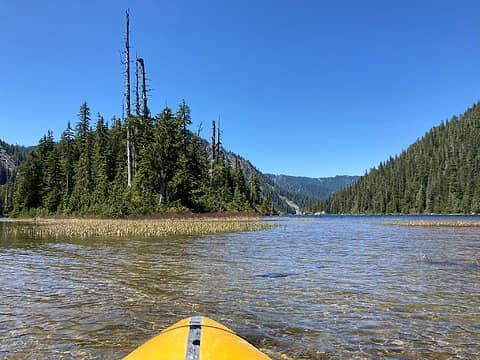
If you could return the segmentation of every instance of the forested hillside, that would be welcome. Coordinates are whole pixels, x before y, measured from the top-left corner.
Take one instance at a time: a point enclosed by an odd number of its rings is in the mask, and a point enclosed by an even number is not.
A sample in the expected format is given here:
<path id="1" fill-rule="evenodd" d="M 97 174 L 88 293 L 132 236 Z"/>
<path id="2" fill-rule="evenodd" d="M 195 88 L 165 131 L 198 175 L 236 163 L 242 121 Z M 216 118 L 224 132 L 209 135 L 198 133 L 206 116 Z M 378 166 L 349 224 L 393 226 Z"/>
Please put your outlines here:
<path id="1" fill-rule="evenodd" d="M 324 210 L 331 213 L 480 213 L 480 106 L 478 102 L 461 116 L 455 116 L 449 121 L 444 122 L 433 128 L 401 154 L 382 163 L 348 188 L 333 195 L 322 204 Z"/>
<path id="2" fill-rule="evenodd" d="M 289 206 L 284 197 L 286 192 L 286 190 L 276 185 L 272 182 L 267 174 L 264 174 L 259 170 L 248 160 L 233 152 L 225 151 L 227 157 L 231 163 L 239 162 L 246 179 L 257 178 L 262 197 L 272 203 L 276 211 L 283 213 L 295 213 L 295 209 Z M 307 198 L 311 201 L 315 201 L 315 199 Z"/>
<path id="3" fill-rule="evenodd" d="M 2 216 L 9 212 L 12 208 L 12 201 L 15 181 L 18 169 L 26 159 L 33 148 L 16 145 L 12 145 L 0 140 L 0 216 Z"/>

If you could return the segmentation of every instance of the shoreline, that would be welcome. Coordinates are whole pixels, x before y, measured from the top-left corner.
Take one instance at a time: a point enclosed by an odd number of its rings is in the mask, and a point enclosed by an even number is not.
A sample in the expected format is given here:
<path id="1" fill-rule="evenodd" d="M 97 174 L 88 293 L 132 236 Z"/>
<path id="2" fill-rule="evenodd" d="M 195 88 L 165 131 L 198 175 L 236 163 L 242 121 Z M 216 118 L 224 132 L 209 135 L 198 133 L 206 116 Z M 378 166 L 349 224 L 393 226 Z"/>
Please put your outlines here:
<path id="1" fill-rule="evenodd" d="M 23 237 L 43 239 L 52 238 L 56 239 L 63 238 L 69 239 L 74 238 L 117 238 L 121 239 L 132 238 L 140 239 L 151 238 L 160 238 L 170 236 L 187 236 L 267 230 L 273 227 L 273 225 L 264 223 L 261 217 L 244 216 L 212 217 L 151 218 L 94 219 L 90 218 L 26 218 L 9 220 L 10 226 L 5 227 L 9 235 Z"/>
<path id="2" fill-rule="evenodd" d="M 168 212 L 166 213 L 159 213 L 144 215 L 138 214 L 132 215 L 128 215 L 121 217 L 116 217 L 90 214 L 82 215 L 72 215 L 56 214 L 41 216 L 37 216 L 33 217 L 29 216 L 7 217 L 0 217 L 0 220 L 9 221 L 25 221 L 38 219 L 53 220 L 135 220 L 200 220 L 205 219 L 209 220 L 234 219 L 261 219 L 265 216 L 261 214 L 252 212 L 223 212 L 201 213 L 182 213 Z"/>
<path id="3" fill-rule="evenodd" d="M 391 226 L 398 226 L 421 227 L 480 227 L 480 219 L 473 219 L 469 221 L 447 220 L 415 220 L 411 221 L 407 220 L 385 221 L 381 223 L 384 225 Z"/>

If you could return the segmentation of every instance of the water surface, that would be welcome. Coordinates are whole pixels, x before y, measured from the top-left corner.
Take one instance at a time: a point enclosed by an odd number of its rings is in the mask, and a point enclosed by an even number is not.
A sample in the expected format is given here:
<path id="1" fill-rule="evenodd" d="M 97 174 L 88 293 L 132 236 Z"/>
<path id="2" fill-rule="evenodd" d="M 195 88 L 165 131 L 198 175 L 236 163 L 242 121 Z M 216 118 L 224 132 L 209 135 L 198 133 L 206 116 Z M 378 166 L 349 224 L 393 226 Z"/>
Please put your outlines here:
<path id="1" fill-rule="evenodd" d="M 0 358 L 15 359 L 31 358 L 40 359 L 62 358 L 119 359 L 173 322 L 195 314 L 205 315 L 225 324 L 276 359 L 368 359 L 372 358 L 417 359 L 474 359 L 480 356 L 480 228 L 433 228 L 384 226 L 381 217 L 345 217 L 323 216 L 314 218 L 279 218 L 277 227 L 270 231 L 196 237 L 169 238 L 154 240 L 111 240 L 47 241 L 8 238 L 3 230 L 12 223 L 0 222 Z"/>

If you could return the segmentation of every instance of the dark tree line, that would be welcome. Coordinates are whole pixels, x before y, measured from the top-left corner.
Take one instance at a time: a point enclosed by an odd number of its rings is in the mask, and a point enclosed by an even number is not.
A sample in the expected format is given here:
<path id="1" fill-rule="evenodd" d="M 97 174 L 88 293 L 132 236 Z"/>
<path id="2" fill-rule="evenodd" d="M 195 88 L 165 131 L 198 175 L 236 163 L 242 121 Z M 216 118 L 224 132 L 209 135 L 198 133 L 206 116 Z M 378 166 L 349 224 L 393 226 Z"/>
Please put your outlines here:
<path id="1" fill-rule="evenodd" d="M 13 196 L 17 171 L 21 164 L 25 161 L 32 149 L 33 148 L 8 144 L 0 140 L 0 216 L 3 216 L 12 210 L 13 204 Z"/>
<path id="2" fill-rule="evenodd" d="M 69 124 L 57 143 L 51 131 L 46 134 L 25 162 L 18 176 L 13 204 L 13 214 L 25 214 L 40 213 L 121 215 L 170 211 L 195 211 L 199 212 L 230 211 L 262 211 L 266 205 L 261 193 L 256 176 L 246 179 L 240 162 L 229 159 L 218 144 L 219 135 L 216 144 L 209 144 L 187 128 L 191 125 L 190 108 L 183 100 L 175 113 L 168 106 L 154 117 L 142 116 L 131 116 L 125 121 L 114 118 L 109 125 L 99 114 L 92 128 L 90 111 L 86 103 L 81 105 L 75 129 Z M 132 130 L 130 141 L 136 143 L 131 154 L 135 161 L 131 170 L 133 174 L 130 187 L 128 182 L 126 141 L 128 128 Z"/>
<path id="3" fill-rule="evenodd" d="M 444 122 L 433 128 L 401 154 L 382 163 L 345 190 L 338 192 L 322 203 L 322 209 L 331 213 L 480 213 L 480 104 L 476 103 L 460 117 L 455 116 L 449 121 Z"/>

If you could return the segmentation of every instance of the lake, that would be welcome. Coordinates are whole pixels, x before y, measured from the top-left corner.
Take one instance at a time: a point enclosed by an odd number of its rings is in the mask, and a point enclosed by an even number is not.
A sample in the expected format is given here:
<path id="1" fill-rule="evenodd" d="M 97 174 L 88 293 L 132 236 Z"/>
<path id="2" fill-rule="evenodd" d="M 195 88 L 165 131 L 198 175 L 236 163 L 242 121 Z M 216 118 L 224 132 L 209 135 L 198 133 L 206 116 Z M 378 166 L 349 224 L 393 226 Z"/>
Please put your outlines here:
<path id="1" fill-rule="evenodd" d="M 5 227 L 14 225 L 0 221 L 0 358 L 14 359 L 33 358 L 37 359 L 68 358 L 97 359 L 119 359 L 172 323 L 194 314 L 205 315 L 224 324 L 276 359 L 368 359 L 381 358 L 408 359 L 476 359 L 480 357 L 480 228 L 440 228 L 387 226 L 381 223 L 398 217 L 354 216 L 322 216 L 316 217 L 269 218 L 278 226 L 269 231 L 153 240 L 81 240 L 75 241 L 12 239 L 5 235 Z"/>

